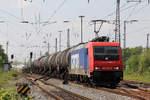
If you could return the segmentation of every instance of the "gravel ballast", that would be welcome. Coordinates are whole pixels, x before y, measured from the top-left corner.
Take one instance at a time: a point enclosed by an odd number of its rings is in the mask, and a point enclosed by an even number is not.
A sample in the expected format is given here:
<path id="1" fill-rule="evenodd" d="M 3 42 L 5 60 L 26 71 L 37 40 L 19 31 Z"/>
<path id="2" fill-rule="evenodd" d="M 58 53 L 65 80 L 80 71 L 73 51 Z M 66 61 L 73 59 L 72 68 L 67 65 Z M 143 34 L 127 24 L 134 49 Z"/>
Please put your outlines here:
<path id="1" fill-rule="evenodd" d="M 84 96 L 93 100 L 137 100 L 130 97 L 124 96 L 123 96 L 111 93 L 105 91 L 99 90 L 92 88 L 84 87 L 81 85 L 76 84 L 72 83 L 70 83 L 67 85 L 62 84 L 62 81 L 60 80 L 54 79 L 50 79 L 46 82 L 49 82 L 55 85 L 60 86 L 60 87 L 70 91 L 78 94 Z"/>

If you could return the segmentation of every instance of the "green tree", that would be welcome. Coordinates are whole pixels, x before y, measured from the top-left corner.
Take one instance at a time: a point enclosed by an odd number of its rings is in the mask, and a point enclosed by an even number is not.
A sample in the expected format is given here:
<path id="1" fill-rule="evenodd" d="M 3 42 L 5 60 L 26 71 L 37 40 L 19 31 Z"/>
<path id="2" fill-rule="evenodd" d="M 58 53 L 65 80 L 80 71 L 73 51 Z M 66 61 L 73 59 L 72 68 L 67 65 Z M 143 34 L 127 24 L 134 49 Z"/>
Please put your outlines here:
<path id="1" fill-rule="evenodd" d="M 3 62 L 8 62 L 8 57 L 4 52 L 4 48 L 3 50 L 2 45 L 0 45 L 0 55 L 2 58 Z"/>
<path id="2" fill-rule="evenodd" d="M 137 72 L 138 70 L 139 63 L 140 57 L 139 55 L 134 55 L 130 57 L 127 61 L 126 66 L 127 64 L 127 69 L 125 69 L 129 72 Z"/>
<path id="3" fill-rule="evenodd" d="M 2 65 L 3 61 L 2 56 L 0 56 L 0 67 L 2 67 Z"/>
<path id="4" fill-rule="evenodd" d="M 133 48 L 126 48 L 126 60 L 128 60 L 131 56 L 135 55 L 139 55 L 143 52 L 143 48 L 140 46 Z M 124 48 L 123 50 L 123 56 L 124 56 Z M 123 58 L 124 58 L 124 57 L 123 57 Z"/>
<path id="5" fill-rule="evenodd" d="M 145 51 L 140 55 L 139 67 L 139 71 L 141 74 L 145 72 L 150 72 L 150 49 Z"/>

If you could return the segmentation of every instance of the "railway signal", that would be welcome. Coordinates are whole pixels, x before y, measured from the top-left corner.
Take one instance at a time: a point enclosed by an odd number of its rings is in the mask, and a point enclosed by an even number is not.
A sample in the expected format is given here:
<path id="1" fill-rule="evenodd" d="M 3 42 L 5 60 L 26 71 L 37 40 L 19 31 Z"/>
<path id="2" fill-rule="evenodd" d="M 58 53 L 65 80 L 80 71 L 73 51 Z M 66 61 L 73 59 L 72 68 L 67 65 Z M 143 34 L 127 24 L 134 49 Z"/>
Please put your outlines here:
<path id="1" fill-rule="evenodd" d="M 12 53 L 11 58 L 12 59 L 14 59 L 14 55 Z"/>
<path id="2" fill-rule="evenodd" d="M 31 60 L 33 56 L 33 52 L 30 52 L 30 58 Z"/>

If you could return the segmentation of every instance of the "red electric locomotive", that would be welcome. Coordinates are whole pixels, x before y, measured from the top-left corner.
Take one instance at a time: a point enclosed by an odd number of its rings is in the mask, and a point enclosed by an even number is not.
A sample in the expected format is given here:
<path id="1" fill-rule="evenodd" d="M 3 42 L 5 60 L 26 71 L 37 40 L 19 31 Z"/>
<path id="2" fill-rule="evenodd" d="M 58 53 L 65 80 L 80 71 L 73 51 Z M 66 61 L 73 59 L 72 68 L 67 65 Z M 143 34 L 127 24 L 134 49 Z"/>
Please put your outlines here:
<path id="1" fill-rule="evenodd" d="M 123 78 L 123 71 L 122 56 L 121 47 L 120 49 L 119 43 L 115 42 L 89 42 L 87 46 L 89 55 L 89 63 L 90 69 L 89 67 L 90 75 L 92 75 L 93 79 L 96 83 L 102 83 L 106 84 L 115 85 L 119 83 Z"/>

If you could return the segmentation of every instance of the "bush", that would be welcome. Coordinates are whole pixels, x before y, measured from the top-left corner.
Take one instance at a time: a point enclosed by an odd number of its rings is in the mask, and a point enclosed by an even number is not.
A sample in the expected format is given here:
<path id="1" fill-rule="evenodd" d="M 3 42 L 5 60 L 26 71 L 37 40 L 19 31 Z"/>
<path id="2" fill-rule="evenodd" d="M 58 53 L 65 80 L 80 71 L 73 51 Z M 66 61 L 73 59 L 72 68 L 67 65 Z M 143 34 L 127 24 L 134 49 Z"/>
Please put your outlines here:
<path id="1" fill-rule="evenodd" d="M 0 67 L 2 67 L 2 63 L 3 61 L 2 56 L 0 56 Z"/>
<path id="2" fill-rule="evenodd" d="M 0 88 L 0 100 L 30 100 L 35 97 L 30 96 L 22 98 L 21 97 L 21 96 L 17 94 L 15 89 L 11 89 L 7 91 L 7 90 L 2 88 L 1 90 Z"/>
<path id="3" fill-rule="evenodd" d="M 126 60 L 128 60 L 131 56 L 135 55 L 139 55 L 143 52 L 143 48 L 140 46 L 133 48 L 126 48 Z M 123 54 L 124 54 L 124 48 L 123 50 Z M 124 56 L 125 55 L 123 55 L 123 56 Z"/>
<path id="4" fill-rule="evenodd" d="M 126 70 L 129 72 L 137 72 L 138 70 L 139 63 L 140 57 L 139 55 L 135 55 L 131 56 L 127 61 L 127 63 L 126 66 L 127 64 Z"/>
<path id="5" fill-rule="evenodd" d="M 150 80 L 150 49 L 142 52 L 141 54 L 140 51 L 140 49 L 138 50 L 136 50 L 140 53 L 138 54 L 139 53 L 134 53 L 134 55 L 130 56 L 127 61 L 126 64 L 126 69 L 124 75 L 125 75 L 124 79 L 143 81 L 149 82 Z"/>
<path id="6" fill-rule="evenodd" d="M 13 77 L 17 77 L 19 75 L 15 73 L 12 74 Z"/>
<path id="7" fill-rule="evenodd" d="M 150 49 L 148 50 L 143 52 L 140 56 L 139 67 L 139 71 L 141 74 L 145 72 L 150 72 Z"/>
<path id="8" fill-rule="evenodd" d="M 12 84 L 9 83 L 10 80 L 16 80 L 16 79 L 20 74 L 20 73 L 13 70 L 8 71 L 10 72 L 5 72 L 1 69 L 3 68 L 0 68 L 0 86 L 2 87 L 6 87 Z"/>

